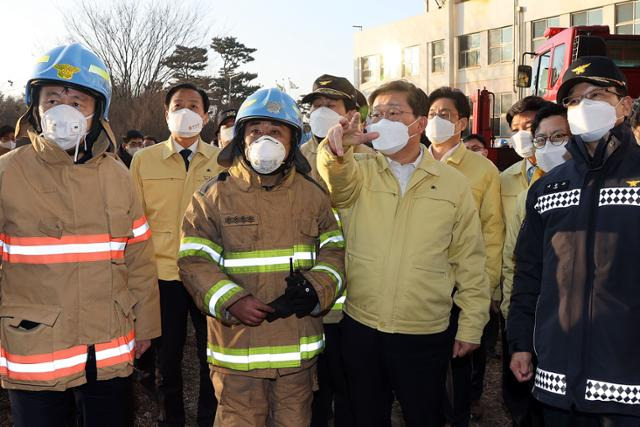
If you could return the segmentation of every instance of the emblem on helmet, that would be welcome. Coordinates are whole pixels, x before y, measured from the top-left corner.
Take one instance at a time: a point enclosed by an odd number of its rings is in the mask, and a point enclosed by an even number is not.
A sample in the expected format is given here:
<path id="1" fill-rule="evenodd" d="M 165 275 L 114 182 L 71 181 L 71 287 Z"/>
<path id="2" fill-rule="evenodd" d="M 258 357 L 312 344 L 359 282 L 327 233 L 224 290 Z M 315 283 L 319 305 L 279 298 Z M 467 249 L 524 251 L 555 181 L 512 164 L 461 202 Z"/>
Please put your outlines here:
<path id="1" fill-rule="evenodd" d="M 53 67 L 58 71 L 58 77 L 62 78 L 63 79 L 70 80 L 72 79 L 74 74 L 80 71 L 80 68 L 67 64 L 57 64 Z"/>
<path id="2" fill-rule="evenodd" d="M 266 106 L 268 112 L 276 114 L 280 113 L 281 109 L 282 111 L 282 106 L 280 103 L 271 101 L 272 102 L 268 102 Z"/>

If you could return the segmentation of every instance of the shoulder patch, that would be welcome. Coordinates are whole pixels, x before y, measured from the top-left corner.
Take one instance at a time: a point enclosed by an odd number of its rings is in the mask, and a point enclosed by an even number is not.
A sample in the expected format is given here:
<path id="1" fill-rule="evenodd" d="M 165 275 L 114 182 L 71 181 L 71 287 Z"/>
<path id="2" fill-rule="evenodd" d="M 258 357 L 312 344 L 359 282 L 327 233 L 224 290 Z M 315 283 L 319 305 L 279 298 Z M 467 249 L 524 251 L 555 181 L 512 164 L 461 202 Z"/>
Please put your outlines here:
<path id="1" fill-rule="evenodd" d="M 225 171 L 223 171 L 215 177 L 210 179 L 206 182 L 203 185 L 199 191 L 199 192 L 203 197 L 211 187 L 216 183 L 225 181 L 229 175 L 229 173 Z"/>
<path id="2" fill-rule="evenodd" d="M 328 195 L 328 192 L 324 189 L 320 183 L 319 183 L 314 179 L 308 175 L 304 173 L 298 173 L 301 175 L 307 180 L 312 183 L 320 189 L 324 194 Z"/>
<path id="3" fill-rule="evenodd" d="M 544 190 L 544 194 L 554 193 L 557 192 L 567 190 L 569 187 L 570 181 L 568 180 L 562 180 L 564 181 L 559 181 L 553 182 L 546 184 Z"/>

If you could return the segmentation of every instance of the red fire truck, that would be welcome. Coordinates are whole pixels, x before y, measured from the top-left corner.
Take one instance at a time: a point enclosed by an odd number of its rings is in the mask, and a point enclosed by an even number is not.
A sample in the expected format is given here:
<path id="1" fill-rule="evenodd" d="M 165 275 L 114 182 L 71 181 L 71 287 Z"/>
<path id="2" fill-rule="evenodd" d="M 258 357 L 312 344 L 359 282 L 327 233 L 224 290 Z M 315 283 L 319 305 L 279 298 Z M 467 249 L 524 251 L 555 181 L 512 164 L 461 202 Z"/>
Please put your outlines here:
<path id="1" fill-rule="evenodd" d="M 630 96 L 636 97 L 640 96 L 640 36 L 634 35 L 611 34 L 608 26 L 577 26 L 566 28 L 551 27 L 547 29 L 544 35 L 547 39 L 533 52 L 525 52 L 522 57 L 533 56 L 532 66 L 520 64 L 516 77 L 516 83 L 519 88 L 530 89 L 530 94 L 537 95 L 554 102 L 564 74 L 572 61 L 583 56 L 607 56 L 613 59 L 626 76 Z M 491 124 L 493 94 L 486 90 L 479 90 L 472 96 L 473 106 L 473 132 L 482 134 L 486 140 L 493 140 Z M 492 149 L 489 156 L 502 171 L 514 159 L 509 150 Z"/>

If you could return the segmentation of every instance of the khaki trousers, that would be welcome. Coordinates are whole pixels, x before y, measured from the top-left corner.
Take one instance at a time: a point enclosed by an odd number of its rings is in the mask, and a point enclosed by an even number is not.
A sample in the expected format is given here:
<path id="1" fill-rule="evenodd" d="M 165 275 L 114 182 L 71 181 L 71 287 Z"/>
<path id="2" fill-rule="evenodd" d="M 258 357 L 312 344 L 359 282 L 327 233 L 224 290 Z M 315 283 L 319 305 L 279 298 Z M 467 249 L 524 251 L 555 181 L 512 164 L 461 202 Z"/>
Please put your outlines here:
<path id="1" fill-rule="evenodd" d="M 316 365 L 296 373 L 278 377 L 274 379 L 257 378 L 233 374 L 226 374 L 214 371 L 211 375 L 218 403 L 214 427 L 291 427 L 309 427 L 311 420 L 311 407 L 313 396 L 313 392 L 316 387 Z"/>

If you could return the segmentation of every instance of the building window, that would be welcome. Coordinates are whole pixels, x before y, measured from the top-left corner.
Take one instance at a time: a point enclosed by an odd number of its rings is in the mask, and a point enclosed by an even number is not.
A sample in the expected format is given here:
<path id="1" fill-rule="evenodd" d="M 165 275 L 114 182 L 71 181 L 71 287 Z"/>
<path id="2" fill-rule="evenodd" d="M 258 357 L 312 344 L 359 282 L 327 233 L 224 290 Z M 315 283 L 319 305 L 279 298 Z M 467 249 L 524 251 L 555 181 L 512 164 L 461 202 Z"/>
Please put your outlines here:
<path id="1" fill-rule="evenodd" d="M 602 25 L 603 21 L 602 8 L 593 9 L 574 13 L 571 14 L 571 26 L 583 26 Z"/>
<path id="2" fill-rule="evenodd" d="M 431 70 L 433 73 L 444 72 L 444 40 L 440 40 L 431 42 Z"/>
<path id="3" fill-rule="evenodd" d="M 411 76 L 415 76 L 419 75 L 420 63 L 420 57 L 419 46 L 411 46 L 403 49 L 402 66 L 402 76 L 405 77 Z"/>
<path id="4" fill-rule="evenodd" d="M 460 69 L 478 66 L 480 65 L 480 33 L 475 33 L 458 37 L 458 46 L 459 50 L 458 65 Z"/>
<path id="5" fill-rule="evenodd" d="M 494 64 L 512 61 L 513 57 L 512 40 L 512 26 L 502 28 L 489 30 L 489 64 Z"/>
<path id="6" fill-rule="evenodd" d="M 640 1 L 633 1 L 631 2 L 623 3 L 615 5 L 615 14 L 616 18 L 615 31 L 618 34 L 640 34 Z"/>
<path id="7" fill-rule="evenodd" d="M 381 55 L 369 55 L 371 56 L 361 57 L 361 83 L 375 82 L 380 81 L 383 73 Z"/>
<path id="8" fill-rule="evenodd" d="M 560 27 L 560 22 L 559 17 L 556 16 L 532 22 L 532 49 L 535 51 L 546 39 L 544 36 L 546 29 L 552 27 Z"/>
<path id="9" fill-rule="evenodd" d="M 511 132 L 508 124 L 506 120 L 506 115 L 513 103 L 513 94 L 509 92 L 495 94 L 495 106 L 492 115 L 492 128 L 494 136 L 507 137 L 511 135 Z"/>

